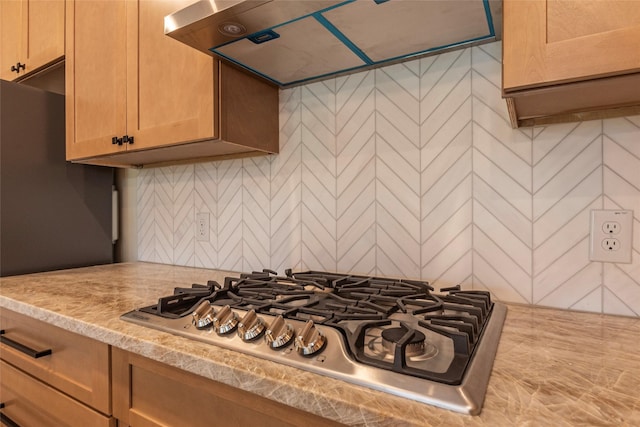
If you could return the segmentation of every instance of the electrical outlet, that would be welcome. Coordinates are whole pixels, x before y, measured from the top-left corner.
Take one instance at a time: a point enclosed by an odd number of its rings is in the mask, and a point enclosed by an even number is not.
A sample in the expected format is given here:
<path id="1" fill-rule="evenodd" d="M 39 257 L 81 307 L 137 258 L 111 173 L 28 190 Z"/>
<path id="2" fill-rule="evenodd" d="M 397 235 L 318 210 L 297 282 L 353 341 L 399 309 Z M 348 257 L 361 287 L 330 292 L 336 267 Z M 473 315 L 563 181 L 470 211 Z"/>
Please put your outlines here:
<path id="1" fill-rule="evenodd" d="M 620 248 L 620 241 L 614 238 L 605 238 L 602 242 L 602 246 L 605 251 L 607 252 L 618 251 Z"/>
<path id="2" fill-rule="evenodd" d="M 605 221 L 603 224 L 603 232 L 604 232 L 610 235 L 618 234 L 620 231 L 620 225 L 618 222 L 614 221 Z"/>
<path id="3" fill-rule="evenodd" d="M 210 233 L 209 212 L 203 213 L 198 213 L 196 219 L 196 241 L 210 242 Z"/>
<path id="4" fill-rule="evenodd" d="M 631 263 L 632 253 L 632 237 L 633 211 L 625 210 L 591 210 L 591 216 L 590 239 L 590 260 L 594 261 L 618 263 Z"/>

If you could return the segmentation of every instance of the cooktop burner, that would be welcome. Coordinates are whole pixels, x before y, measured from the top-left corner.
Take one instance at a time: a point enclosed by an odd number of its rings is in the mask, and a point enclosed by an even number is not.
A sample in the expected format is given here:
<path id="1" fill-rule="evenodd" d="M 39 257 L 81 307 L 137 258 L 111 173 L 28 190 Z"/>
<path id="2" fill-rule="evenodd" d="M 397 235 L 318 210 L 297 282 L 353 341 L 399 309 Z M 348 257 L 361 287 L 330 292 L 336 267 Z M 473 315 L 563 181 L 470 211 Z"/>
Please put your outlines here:
<path id="1" fill-rule="evenodd" d="M 378 389 L 461 412 L 473 414 L 480 411 L 506 311 L 504 305 L 492 301 L 488 291 L 463 290 L 458 286 L 442 289 L 437 294 L 428 282 L 312 271 L 295 273 L 288 269 L 282 277 L 270 269 L 226 278 L 223 285 L 213 281 L 175 289 L 173 294 L 159 299 L 157 303 L 125 314 L 122 319 L 292 366 Z"/>

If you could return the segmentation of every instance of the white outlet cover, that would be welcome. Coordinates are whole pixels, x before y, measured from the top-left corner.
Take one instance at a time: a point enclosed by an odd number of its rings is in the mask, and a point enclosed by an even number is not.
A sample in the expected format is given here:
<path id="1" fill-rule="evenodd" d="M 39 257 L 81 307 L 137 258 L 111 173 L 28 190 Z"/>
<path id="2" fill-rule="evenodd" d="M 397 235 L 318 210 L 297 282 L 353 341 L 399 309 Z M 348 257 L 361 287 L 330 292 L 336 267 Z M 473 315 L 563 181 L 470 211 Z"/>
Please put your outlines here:
<path id="1" fill-rule="evenodd" d="M 617 263 L 632 263 L 632 241 L 633 211 L 629 210 L 591 210 L 590 233 L 590 250 L 589 259 L 593 261 Z M 612 223 L 619 224 L 619 229 L 613 234 L 605 232 L 604 223 Z M 608 239 L 615 239 L 617 245 L 607 245 L 603 243 Z"/>
<path id="2" fill-rule="evenodd" d="M 209 212 L 203 213 L 197 213 L 196 218 L 196 228 L 195 232 L 197 241 L 208 242 L 210 241 L 210 231 Z"/>

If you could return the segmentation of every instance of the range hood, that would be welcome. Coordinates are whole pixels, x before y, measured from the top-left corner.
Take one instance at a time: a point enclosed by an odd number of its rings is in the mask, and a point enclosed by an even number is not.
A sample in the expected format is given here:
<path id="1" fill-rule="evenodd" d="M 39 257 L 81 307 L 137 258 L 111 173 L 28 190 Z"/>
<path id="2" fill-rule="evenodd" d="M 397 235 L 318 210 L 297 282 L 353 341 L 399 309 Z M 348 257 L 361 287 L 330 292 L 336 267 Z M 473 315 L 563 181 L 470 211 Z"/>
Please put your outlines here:
<path id="1" fill-rule="evenodd" d="M 221 57 L 265 78 L 281 87 L 289 87 L 337 75 L 349 73 L 472 45 L 494 41 L 500 38 L 502 2 L 492 0 L 205 0 L 201 0 L 165 18 L 165 34 L 213 56 Z"/>

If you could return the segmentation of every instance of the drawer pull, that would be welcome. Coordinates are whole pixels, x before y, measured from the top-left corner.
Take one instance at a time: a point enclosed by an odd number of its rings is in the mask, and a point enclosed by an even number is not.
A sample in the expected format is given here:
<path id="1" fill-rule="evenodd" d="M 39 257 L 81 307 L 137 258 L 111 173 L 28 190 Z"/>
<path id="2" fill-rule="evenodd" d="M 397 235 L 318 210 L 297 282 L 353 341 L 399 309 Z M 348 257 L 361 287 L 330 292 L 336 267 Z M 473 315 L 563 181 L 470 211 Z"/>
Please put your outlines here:
<path id="1" fill-rule="evenodd" d="M 39 351 L 37 351 L 17 342 L 10 339 L 4 336 L 5 332 L 4 330 L 0 330 L 0 342 L 13 348 L 33 358 L 38 358 L 52 354 L 52 350 L 48 349 Z"/>
<path id="2" fill-rule="evenodd" d="M 0 424 L 10 427 L 18 427 L 20 426 L 16 423 L 10 418 L 4 414 L 5 413 L 0 412 Z M 1 409 L 5 407 L 4 403 L 0 403 L 0 409 Z"/>

